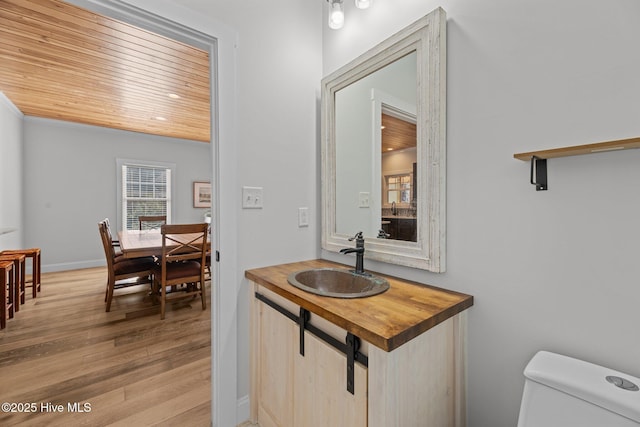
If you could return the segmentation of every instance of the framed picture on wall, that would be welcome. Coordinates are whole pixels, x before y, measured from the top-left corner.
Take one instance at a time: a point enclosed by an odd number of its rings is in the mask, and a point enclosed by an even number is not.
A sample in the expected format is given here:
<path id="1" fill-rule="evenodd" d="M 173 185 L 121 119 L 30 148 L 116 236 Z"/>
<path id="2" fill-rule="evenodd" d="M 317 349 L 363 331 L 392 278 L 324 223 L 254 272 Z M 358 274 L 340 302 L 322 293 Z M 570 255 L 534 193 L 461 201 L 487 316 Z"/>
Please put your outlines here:
<path id="1" fill-rule="evenodd" d="M 211 184 L 208 182 L 194 182 L 193 189 L 194 204 L 194 208 L 211 208 Z"/>

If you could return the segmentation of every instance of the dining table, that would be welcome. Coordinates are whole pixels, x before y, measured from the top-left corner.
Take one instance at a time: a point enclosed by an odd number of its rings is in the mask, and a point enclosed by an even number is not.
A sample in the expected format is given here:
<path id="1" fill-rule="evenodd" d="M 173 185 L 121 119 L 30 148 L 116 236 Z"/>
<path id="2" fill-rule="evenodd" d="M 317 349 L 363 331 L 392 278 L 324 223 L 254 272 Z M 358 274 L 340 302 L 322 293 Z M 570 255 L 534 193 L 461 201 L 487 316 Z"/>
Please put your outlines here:
<path id="1" fill-rule="evenodd" d="M 119 243 L 122 254 L 125 258 L 137 258 L 151 256 L 162 257 L 162 235 L 159 229 L 151 229 L 149 230 L 124 230 L 118 232 Z M 171 235 L 182 243 L 187 243 L 198 237 L 199 233 Z M 208 237 L 207 242 L 207 251 L 210 251 L 210 241 Z"/>

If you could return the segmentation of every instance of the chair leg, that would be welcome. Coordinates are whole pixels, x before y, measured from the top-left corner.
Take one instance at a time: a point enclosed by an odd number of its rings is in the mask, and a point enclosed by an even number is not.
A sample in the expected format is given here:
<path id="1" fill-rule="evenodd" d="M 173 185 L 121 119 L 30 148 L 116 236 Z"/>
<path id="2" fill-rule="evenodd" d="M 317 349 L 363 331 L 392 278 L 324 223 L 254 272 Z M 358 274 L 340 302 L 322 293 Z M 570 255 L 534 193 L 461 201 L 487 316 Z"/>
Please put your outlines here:
<path id="1" fill-rule="evenodd" d="M 206 308 L 206 288 L 205 283 L 206 282 L 202 281 L 200 283 L 200 291 L 202 306 L 202 307 L 203 312 Z"/>
<path id="2" fill-rule="evenodd" d="M 26 260 L 23 259 L 23 262 L 20 263 L 20 274 L 21 278 L 19 286 L 20 304 L 25 304 L 26 300 Z"/>
<path id="3" fill-rule="evenodd" d="M 15 304 L 15 298 L 14 300 L 15 292 L 15 275 L 13 271 L 12 271 L 9 277 L 8 297 L 10 306 L 9 311 L 9 317 L 11 320 L 14 316 Z"/>
<path id="4" fill-rule="evenodd" d="M 166 295 L 166 286 L 165 286 L 161 283 L 160 282 L 161 292 L 161 320 L 164 320 L 165 316 Z"/>
<path id="5" fill-rule="evenodd" d="M 152 301 L 154 305 L 158 304 L 158 295 L 160 291 L 159 290 L 158 284 L 156 280 L 155 276 L 152 276 L 151 287 L 151 293 Z"/>
<path id="6" fill-rule="evenodd" d="M 37 283 L 34 283 L 34 287 L 39 293 L 41 290 L 41 252 L 37 250 L 36 257 L 37 259 L 35 263 L 37 267 L 37 269 L 35 273 L 35 278 L 37 279 Z"/>
<path id="7" fill-rule="evenodd" d="M 21 282 L 24 280 L 20 274 L 21 270 L 19 261 L 14 261 L 14 284 L 13 305 L 14 313 L 19 312 L 21 303 L 20 302 L 21 298 L 20 296 Z"/>
<path id="8" fill-rule="evenodd" d="M 114 289 L 114 282 L 113 284 L 109 278 L 108 281 L 106 295 L 105 300 L 106 298 L 106 312 L 110 312 L 110 308 L 112 300 Z"/>
<path id="9" fill-rule="evenodd" d="M 8 263 L 0 269 L 0 299 L 2 303 L 0 309 L 0 329 L 6 328 L 7 321 L 7 317 L 13 318 L 14 310 L 14 278 L 13 263 Z"/>
<path id="10" fill-rule="evenodd" d="M 6 275 L 6 271 L 2 269 L 2 274 L 0 278 L 0 299 L 2 303 L 0 307 L 0 329 L 6 328 L 7 316 L 7 296 L 6 294 L 7 290 Z"/>

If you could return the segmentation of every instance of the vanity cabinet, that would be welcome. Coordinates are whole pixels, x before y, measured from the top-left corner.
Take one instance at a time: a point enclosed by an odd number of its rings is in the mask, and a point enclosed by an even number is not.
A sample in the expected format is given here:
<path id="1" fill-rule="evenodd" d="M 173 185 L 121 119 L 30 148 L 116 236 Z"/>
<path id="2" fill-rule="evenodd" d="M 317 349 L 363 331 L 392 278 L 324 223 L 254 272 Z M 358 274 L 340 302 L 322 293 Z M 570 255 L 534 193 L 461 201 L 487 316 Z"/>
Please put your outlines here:
<path id="1" fill-rule="evenodd" d="M 416 218 L 410 218 L 388 217 L 383 217 L 382 229 L 389 235 L 388 239 L 417 242 L 417 235 Z"/>
<path id="2" fill-rule="evenodd" d="M 339 426 L 401 427 L 407 426 L 465 427 L 465 376 L 466 308 L 472 305 L 472 296 L 428 287 L 424 288 L 408 282 L 386 276 L 391 286 L 387 292 L 372 297 L 347 300 L 309 294 L 288 284 L 286 278 L 289 273 L 307 268 L 335 268 L 337 264 L 319 260 L 248 270 L 245 275 L 251 282 L 251 422 L 262 427 Z M 329 342 L 324 334 L 344 344 L 347 334 L 359 337 L 361 345 L 358 350 L 362 355 L 353 365 L 353 394 L 347 390 L 347 355 Z M 303 332 L 304 357 L 300 353 L 300 308 L 310 313 Z"/>
<path id="3" fill-rule="evenodd" d="M 346 388 L 345 375 L 347 363 L 346 356 L 307 331 L 304 332 L 304 357 L 300 354 L 298 325 L 262 301 L 255 300 L 253 307 L 255 328 L 253 336 L 252 353 L 255 360 L 252 372 L 252 406 L 255 411 L 254 421 L 263 427 L 282 426 L 344 426 L 367 427 L 367 378 L 366 367 L 356 363 L 354 367 L 354 394 L 349 393 Z M 255 287 L 257 291 L 271 300 L 283 305 L 284 301 L 263 288 Z"/>

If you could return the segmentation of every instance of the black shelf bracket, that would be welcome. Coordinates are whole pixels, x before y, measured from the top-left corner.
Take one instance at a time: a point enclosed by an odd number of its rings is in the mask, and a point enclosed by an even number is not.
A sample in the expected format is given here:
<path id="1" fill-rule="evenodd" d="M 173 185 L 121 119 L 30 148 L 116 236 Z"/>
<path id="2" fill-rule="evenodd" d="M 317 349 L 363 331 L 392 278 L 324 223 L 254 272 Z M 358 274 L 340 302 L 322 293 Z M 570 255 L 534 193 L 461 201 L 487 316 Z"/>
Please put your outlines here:
<path id="1" fill-rule="evenodd" d="M 545 191 L 548 189 L 547 178 L 547 159 L 542 159 L 532 155 L 531 160 L 530 183 L 536 186 L 536 191 Z M 535 168 L 535 174 L 533 173 Z"/>

